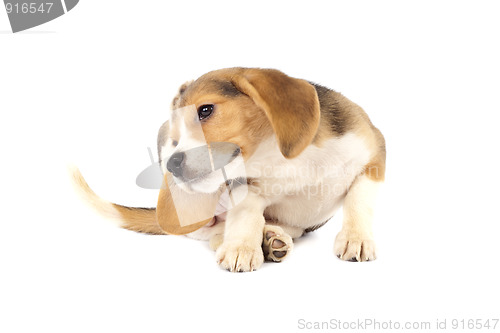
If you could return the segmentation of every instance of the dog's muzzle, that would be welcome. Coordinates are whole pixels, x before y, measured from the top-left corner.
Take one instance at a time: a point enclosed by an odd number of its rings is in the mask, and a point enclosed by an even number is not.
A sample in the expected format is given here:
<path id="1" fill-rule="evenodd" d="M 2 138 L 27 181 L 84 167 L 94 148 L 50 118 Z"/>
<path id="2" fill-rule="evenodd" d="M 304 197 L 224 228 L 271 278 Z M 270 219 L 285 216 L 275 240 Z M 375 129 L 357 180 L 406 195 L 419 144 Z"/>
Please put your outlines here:
<path id="1" fill-rule="evenodd" d="M 208 145 L 205 145 L 180 152 L 173 153 L 166 163 L 167 170 L 176 178 L 184 182 L 202 178 L 215 171 L 223 168 L 230 163 L 241 154 L 241 149 L 235 144 L 227 142 L 212 142 Z"/>

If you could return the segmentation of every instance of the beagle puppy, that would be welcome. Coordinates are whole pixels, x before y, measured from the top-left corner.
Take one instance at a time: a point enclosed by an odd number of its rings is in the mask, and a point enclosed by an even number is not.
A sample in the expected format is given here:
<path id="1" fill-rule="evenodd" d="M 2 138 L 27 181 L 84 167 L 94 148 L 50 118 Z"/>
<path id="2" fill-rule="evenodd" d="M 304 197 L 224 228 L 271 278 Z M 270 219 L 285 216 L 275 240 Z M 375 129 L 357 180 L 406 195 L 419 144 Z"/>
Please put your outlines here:
<path id="1" fill-rule="evenodd" d="M 377 189 L 384 179 L 386 154 L 384 137 L 372 123 L 363 109 L 339 93 L 317 84 L 288 76 L 278 70 L 253 68 L 229 68 L 210 72 L 193 81 L 182 85 L 172 103 L 172 108 L 179 111 L 191 105 L 201 126 L 206 142 L 224 142 L 234 144 L 233 156 L 242 156 L 244 174 L 238 174 L 238 168 L 231 168 L 233 161 L 228 162 L 226 169 L 233 170 L 229 179 L 222 178 L 213 172 L 199 172 L 200 161 L 186 153 L 204 143 L 193 137 L 188 125 L 180 126 L 173 118 L 161 126 L 158 136 L 159 161 L 163 173 L 179 183 L 180 188 L 193 196 L 186 205 L 186 212 L 208 204 L 216 206 L 224 188 L 230 187 L 234 194 L 241 192 L 240 200 L 227 211 L 216 213 L 208 222 L 189 231 L 188 236 L 197 239 L 210 241 L 210 247 L 216 251 L 216 259 L 221 267 L 230 271 L 252 271 L 259 268 L 264 260 L 279 262 L 288 256 L 293 247 L 293 239 L 319 228 L 332 218 L 338 208 L 343 206 L 343 225 L 335 240 L 333 253 L 342 260 L 355 261 L 368 261 L 377 258 L 372 232 L 373 209 Z M 79 172 L 75 170 L 74 178 L 79 187 L 96 208 L 107 215 L 118 218 L 122 227 L 135 231 L 156 234 L 166 234 L 160 221 L 164 216 L 176 213 L 164 208 L 160 216 L 160 207 L 170 200 L 170 193 L 164 189 L 160 193 L 158 214 L 155 209 L 126 207 L 107 202 L 93 193 Z M 235 186 L 243 181 L 245 186 Z"/>

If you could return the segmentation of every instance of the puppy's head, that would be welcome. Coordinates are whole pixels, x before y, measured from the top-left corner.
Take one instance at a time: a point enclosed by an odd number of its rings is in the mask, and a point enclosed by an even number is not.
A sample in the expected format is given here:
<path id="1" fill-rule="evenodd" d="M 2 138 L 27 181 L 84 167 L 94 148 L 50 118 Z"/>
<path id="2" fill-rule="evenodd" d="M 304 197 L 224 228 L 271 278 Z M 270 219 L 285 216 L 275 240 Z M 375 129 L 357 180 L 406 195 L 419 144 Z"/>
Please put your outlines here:
<path id="1" fill-rule="evenodd" d="M 210 158 L 209 151 L 213 154 L 216 149 L 227 150 L 222 153 L 228 156 L 227 167 L 233 178 L 246 176 L 238 174 L 237 156 L 242 156 L 245 161 L 252 156 L 261 142 L 274 135 L 276 139 L 279 149 L 285 158 L 293 158 L 299 155 L 312 141 L 317 132 L 320 118 L 319 103 L 315 88 L 306 81 L 289 77 L 278 70 L 266 69 L 229 68 L 210 72 L 193 82 L 183 85 L 173 102 L 174 113 L 171 120 L 161 127 L 158 139 L 158 148 L 163 172 L 170 171 L 176 179 L 180 179 L 186 189 L 203 192 L 215 192 L 225 180 L 221 176 L 202 166 Z M 224 145 L 210 145 L 223 142 L 230 144 Z"/>

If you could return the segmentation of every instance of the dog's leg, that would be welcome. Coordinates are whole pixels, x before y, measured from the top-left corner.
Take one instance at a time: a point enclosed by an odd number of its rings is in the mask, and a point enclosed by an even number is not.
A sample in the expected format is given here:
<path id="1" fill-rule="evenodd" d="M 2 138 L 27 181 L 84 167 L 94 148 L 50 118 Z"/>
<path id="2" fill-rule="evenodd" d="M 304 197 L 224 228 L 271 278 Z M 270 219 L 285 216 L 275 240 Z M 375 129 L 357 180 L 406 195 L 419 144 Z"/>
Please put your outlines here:
<path id="1" fill-rule="evenodd" d="M 224 239 L 222 243 L 216 251 L 216 259 L 220 266 L 233 272 L 237 271 L 240 272 L 252 271 L 260 267 L 264 261 L 264 257 L 262 247 L 263 232 L 265 221 L 263 214 L 266 203 L 264 199 L 253 193 L 249 192 L 243 201 L 233 208 L 228 212 L 225 224 Z"/>
<path id="2" fill-rule="evenodd" d="M 334 251 L 338 258 L 349 261 L 367 261 L 376 259 L 375 244 L 373 240 L 372 229 L 373 210 L 377 189 L 380 183 L 371 179 L 365 175 L 360 175 L 355 180 L 351 186 L 345 198 L 343 211 L 344 219 L 342 228 L 335 240 Z"/>
<path id="3" fill-rule="evenodd" d="M 263 240 L 262 247 L 264 254 L 265 259 L 269 261 L 280 262 L 285 259 L 285 257 L 289 255 L 293 247 L 292 237 L 288 234 L 279 226 L 275 224 L 271 225 L 266 223 L 263 233 Z"/>
<path id="4" fill-rule="evenodd" d="M 209 241 L 209 247 L 214 251 L 216 251 L 220 246 L 223 242 L 224 238 L 223 234 L 216 234 L 211 237 Z"/>

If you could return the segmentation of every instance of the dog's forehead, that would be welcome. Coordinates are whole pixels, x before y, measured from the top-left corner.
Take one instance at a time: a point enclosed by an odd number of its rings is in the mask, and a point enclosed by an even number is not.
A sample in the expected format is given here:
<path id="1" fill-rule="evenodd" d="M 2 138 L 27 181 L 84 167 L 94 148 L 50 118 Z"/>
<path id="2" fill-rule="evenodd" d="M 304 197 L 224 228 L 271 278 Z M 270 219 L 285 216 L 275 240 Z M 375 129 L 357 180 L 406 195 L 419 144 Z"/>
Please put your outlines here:
<path id="1" fill-rule="evenodd" d="M 243 95 L 234 85 L 229 78 L 222 76 L 210 75 L 208 76 L 203 76 L 192 83 L 181 93 L 179 106 L 183 107 L 191 104 L 195 104 L 198 100 L 208 95 L 218 95 L 227 98 L 234 98 Z"/>

